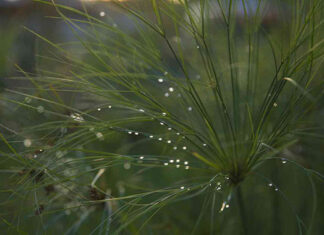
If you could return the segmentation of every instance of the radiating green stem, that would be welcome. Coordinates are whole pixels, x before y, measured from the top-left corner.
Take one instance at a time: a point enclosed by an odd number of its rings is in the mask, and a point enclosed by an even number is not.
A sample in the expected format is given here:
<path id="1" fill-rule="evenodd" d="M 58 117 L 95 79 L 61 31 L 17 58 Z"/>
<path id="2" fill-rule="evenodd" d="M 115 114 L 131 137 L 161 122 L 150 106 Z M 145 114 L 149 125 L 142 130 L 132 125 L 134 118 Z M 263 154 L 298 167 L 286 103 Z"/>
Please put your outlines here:
<path id="1" fill-rule="evenodd" d="M 241 185 L 237 186 L 237 201 L 239 213 L 241 219 L 242 227 L 242 233 L 243 235 L 247 235 L 248 233 L 247 225 L 247 221 L 245 215 L 246 215 L 245 211 L 245 207 L 243 201 L 243 199 L 241 189 Z"/>

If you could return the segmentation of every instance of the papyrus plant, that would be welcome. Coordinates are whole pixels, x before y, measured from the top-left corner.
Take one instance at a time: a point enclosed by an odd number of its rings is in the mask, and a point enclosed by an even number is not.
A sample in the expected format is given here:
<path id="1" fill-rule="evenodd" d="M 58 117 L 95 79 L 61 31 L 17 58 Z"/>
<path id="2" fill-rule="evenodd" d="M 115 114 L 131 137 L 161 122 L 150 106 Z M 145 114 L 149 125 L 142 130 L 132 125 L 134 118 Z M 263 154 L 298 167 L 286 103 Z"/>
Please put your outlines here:
<path id="1" fill-rule="evenodd" d="M 26 28 L 48 47 L 47 51 L 39 51 L 40 66 L 35 73 L 25 73 L 17 64 L 17 69 L 23 74 L 24 86 L 6 89 L 3 99 L 8 106 L 13 105 L 27 114 L 12 117 L 20 122 L 19 131 L 7 130 L 9 136 L 1 135 L 5 148 L 2 152 L 8 166 L 17 169 L 11 173 L 10 200 L 25 200 L 26 209 L 35 224 L 31 231 L 62 231 L 73 234 L 192 234 L 252 234 L 247 219 L 251 202 L 248 196 L 244 196 L 244 184 L 249 179 L 254 182 L 248 189 L 253 190 L 260 186 L 285 203 L 295 221 L 291 228 L 292 234 L 312 233 L 313 220 L 305 223 L 279 185 L 263 174 L 268 164 L 274 172 L 279 172 L 284 165 L 292 165 L 292 170 L 302 172 L 316 198 L 314 179 L 322 181 L 320 173 L 306 168 L 290 150 L 297 146 L 302 135 L 312 133 L 317 127 L 310 117 L 319 107 L 323 86 L 321 68 L 323 60 L 322 16 L 323 0 L 302 1 L 190 0 L 142 0 L 135 3 L 112 1 L 105 8 L 93 10 L 92 5 L 84 4 L 78 9 L 59 4 L 54 1 L 36 1 L 56 9 L 57 15 L 50 17 L 59 22 L 64 21 L 74 37 L 71 41 L 55 42 L 35 31 Z M 25 115 L 32 115 L 39 121 L 25 122 Z M 276 234 L 271 229 L 258 234 Z M 240 225 L 230 228 L 229 220 Z M 235 216 L 224 215 L 230 209 Z M 11 226 L 19 230 L 15 219 Z M 16 139 L 20 140 L 20 145 L 12 141 Z M 177 206 L 182 209 L 171 212 Z M 315 203 L 312 210 L 314 215 L 316 208 Z M 165 222 L 158 226 L 160 220 Z"/>

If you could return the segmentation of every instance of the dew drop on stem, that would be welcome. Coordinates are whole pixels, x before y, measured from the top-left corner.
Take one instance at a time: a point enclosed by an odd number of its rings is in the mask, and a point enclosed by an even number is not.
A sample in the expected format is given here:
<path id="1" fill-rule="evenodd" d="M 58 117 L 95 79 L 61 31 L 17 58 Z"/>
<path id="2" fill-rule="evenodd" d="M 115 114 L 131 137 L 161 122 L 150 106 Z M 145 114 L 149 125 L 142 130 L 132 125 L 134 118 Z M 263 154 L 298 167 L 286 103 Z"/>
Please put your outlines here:
<path id="1" fill-rule="evenodd" d="M 102 133 L 100 132 L 98 132 L 97 131 L 96 136 L 100 141 L 104 140 L 104 137 Z"/>
<path id="2" fill-rule="evenodd" d="M 33 142 L 29 139 L 25 139 L 24 142 L 23 142 L 25 147 L 31 147 L 32 143 Z"/>
<path id="3" fill-rule="evenodd" d="M 43 106 L 38 106 L 37 109 L 38 114 L 39 113 L 43 113 L 45 109 L 44 108 Z"/>
<path id="4" fill-rule="evenodd" d="M 125 170 L 129 170 L 131 167 L 131 166 L 130 162 L 125 162 L 123 166 Z"/>
<path id="5" fill-rule="evenodd" d="M 28 102 L 28 104 L 32 102 L 32 99 L 29 97 L 27 97 L 24 99 L 27 104 Z"/>
<path id="6" fill-rule="evenodd" d="M 75 121 L 79 122 L 83 122 L 84 120 L 84 119 L 80 114 L 76 113 L 72 113 L 71 115 L 70 113 L 70 117 Z"/>

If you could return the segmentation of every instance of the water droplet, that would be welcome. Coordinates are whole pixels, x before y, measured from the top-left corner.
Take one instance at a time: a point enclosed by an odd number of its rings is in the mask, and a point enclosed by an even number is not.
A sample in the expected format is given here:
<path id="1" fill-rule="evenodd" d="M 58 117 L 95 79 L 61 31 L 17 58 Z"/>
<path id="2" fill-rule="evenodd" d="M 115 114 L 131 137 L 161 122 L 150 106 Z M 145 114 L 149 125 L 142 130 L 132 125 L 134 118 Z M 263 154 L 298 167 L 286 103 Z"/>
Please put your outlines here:
<path id="1" fill-rule="evenodd" d="M 152 139 L 153 137 L 153 135 L 151 135 L 148 137 Z"/>
<path id="2" fill-rule="evenodd" d="M 168 73 L 166 70 L 164 73 L 165 76 L 169 74 Z"/>
<path id="3" fill-rule="evenodd" d="M 162 114 L 162 116 L 166 116 L 167 115 L 164 111 Z"/>
<path id="4" fill-rule="evenodd" d="M 275 191 L 278 191 L 280 189 L 276 188 L 275 187 Z"/>
<path id="5" fill-rule="evenodd" d="M 189 166 L 185 166 L 185 169 L 188 170 L 189 168 Z"/>
<path id="6" fill-rule="evenodd" d="M 160 125 L 164 125 L 164 123 L 162 122 L 160 122 Z"/>
<path id="7" fill-rule="evenodd" d="M 168 161 L 171 163 L 174 163 L 174 160 L 172 159 Z"/>
<path id="8" fill-rule="evenodd" d="M 32 99 L 29 97 L 27 97 L 24 99 L 27 104 L 28 102 L 28 104 L 32 102 Z"/>
<path id="9" fill-rule="evenodd" d="M 173 92 L 174 90 L 173 86 L 172 88 L 171 86 L 169 89 L 170 92 Z"/>
<path id="10" fill-rule="evenodd" d="M 183 186 L 181 186 L 180 189 L 182 189 L 182 190 L 186 188 Z"/>
<path id="11" fill-rule="evenodd" d="M 188 111 L 192 111 L 192 107 L 188 107 Z"/>
<path id="12" fill-rule="evenodd" d="M 177 150 L 177 147 L 175 146 L 172 148 L 175 150 Z"/>
<path id="13" fill-rule="evenodd" d="M 163 141 L 162 140 L 161 136 L 160 138 L 158 138 L 159 141 Z"/>
<path id="14" fill-rule="evenodd" d="M 96 135 L 97 138 L 102 141 L 103 139 L 104 141 L 104 137 L 102 133 L 101 132 L 97 132 Z"/>
<path id="15" fill-rule="evenodd" d="M 43 106 L 38 106 L 37 109 L 38 113 L 43 113 L 45 109 L 44 108 Z"/>
<path id="16" fill-rule="evenodd" d="M 176 132 L 176 135 L 180 135 L 179 131 L 177 134 Z"/>
<path id="17" fill-rule="evenodd" d="M 125 162 L 123 166 L 124 168 L 124 169 L 128 170 L 132 167 L 131 166 L 130 162 Z"/>
<path id="18" fill-rule="evenodd" d="M 163 83 L 164 79 L 163 81 L 163 78 L 159 78 L 158 81 L 159 83 Z"/>
<path id="19" fill-rule="evenodd" d="M 140 112 L 145 112 L 144 109 L 139 109 Z"/>
<path id="20" fill-rule="evenodd" d="M 167 143 L 170 144 L 171 142 L 171 140 L 168 140 Z"/>
<path id="21" fill-rule="evenodd" d="M 138 158 L 143 159 L 144 159 L 144 156 L 141 156 Z"/>
<path id="22" fill-rule="evenodd" d="M 171 131 L 173 129 L 169 127 L 168 130 Z"/>
<path id="23" fill-rule="evenodd" d="M 180 168 L 180 165 L 176 165 L 176 168 Z"/>
<path id="24" fill-rule="evenodd" d="M 219 212 L 220 212 L 224 211 L 226 204 L 226 202 L 223 202 Z"/>
<path id="25" fill-rule="evenodd" d="M 186 161 L 185 160 L 184 165 L 188 165 L 188 161 Z"/>
<path id="26" fill-rule="evenodd" d="M 279 105 L 276 103 L 274 103 L 273 106 L 276 107 Z"/>
<path id="27" fill-rule="evenodd" d="M 110 105 L 107 107 L 110 109 L 113 107 Z"/>
<path id="28" fill-rule="evenodd" d="M 79 122 L 83 122 L 84 120 L 84 119 L 80 114 L 76 113 L 72 113 L 71 115 L 70 113 L 70 117 L 75 121 Z"/>
<path id="29" fill-rule="evenodd" d="M 185 150 L 188 148 L 185 146 L 183 146 L 182 149 Z"/>
<path id="30" fill-rule="evenodd" d="M 180 161 L 180 159 L 177 159 L 176 162 L 179 163 Z"/>
<path id="31" fill-rule="evenodd" d="M 98 14 L 102 17 L 103 17 L 107 14 L 103 11 L 102 11 Z"/>
<path id="32" fill-rule="evenodd" d="M 198 45 L 195 47 L 198 49 L 201 47 Z"/>
<path id="33" fill-rule="evenodd" d="M 206 147 L 208 145 L 204 143 L 203 146 Z"/>
<path id="34" fill-rule="evenodd" d="M 101 111 L 101 108 L 98 108 L 97 111 Z"/>
<path id="35" fill-rule="evenodd" d="M 227 205 L 224 207 L 229 208 L 229 204 L 225 204 Z"/>
<path id="36" fill-rule="evenodd" d="M 166 166 L 169 164 L 167 162 L 163 164 Z"/>
<path id="37" fill-rule="evenodd" d="M 164 95 L 165 97 L 169 97 L 169 93 L 167 91 Z"/>
<path id="38" fill-rule="evenodd" d="M 282 157 L 282 162 L 283 164 L 287 163 L 287 160 L 283 158 Z"/>
<path id="39" fill-rule="evenodd" d="M 33 142 L 29 139 L 25 139 L 24 142 L 23 142 L 25 147 L 31 147 L 32 143 Z"/>
<path id="40" fill-rule="evenodd" d="M 271 187 L 274 185 L 271 183 L 269 183 L 268 186 Z"/>
<path id="41" fill-rule="evenodd" d="M 136 135 L 139 135 L 139 133 L 137 132 L 133 133 Z"/>
<path id="42" fill-rule="evenodd" d="M 127 133 L 131 135 L 132 133 L 132 131 L 127 131 L 129 132 Z"/>

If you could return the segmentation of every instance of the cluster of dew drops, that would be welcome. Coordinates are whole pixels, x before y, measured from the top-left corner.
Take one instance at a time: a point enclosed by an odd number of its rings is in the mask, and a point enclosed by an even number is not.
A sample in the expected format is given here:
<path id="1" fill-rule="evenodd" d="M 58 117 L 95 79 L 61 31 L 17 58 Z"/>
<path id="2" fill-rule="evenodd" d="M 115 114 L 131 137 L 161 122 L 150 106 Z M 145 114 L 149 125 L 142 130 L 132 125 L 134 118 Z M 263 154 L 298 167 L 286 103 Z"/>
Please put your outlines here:
<path id="1" fill-rule="evenodd" d="M 173 145 L 173 140 L 169 139 L 165 140 L 159 136 L 153 136 L 155 135 L 132 130 L 124 130 L 130 135 L 141 136 L 171 145 L 173 150 L 189 151 L 186 145 L 179 146 Z M 176 159 L 170 159 L 162 161 L 163 166 L 171 166 L 177 168 L 183 168 L 186 170 L 190 169 L 189 161 L 182 161 L 178 158 Z M 81 114 L 75 112 L 70 114 L 70 118 L 76 122 L 84 122 L 84 119 Z M 224 210 L 229 208 L 230 206 L 228 202 L 224 201 L 221 206 L 219 213 L 223 212 Z M 26 138 L 23 142 L 24 146 L 27 148 L 31 147 L 32 143 L 32 139 Z M 175 90 L 175 87 L 169 87 L 167 92 L 163 93 L 165 97 L 169 97 L 171 92 L 172 94 Z M 96 138 L 101 141 L 104 140 L 104 134 L 101 132 L 95 132 Z M 168 126 L 166 122 L 160 121 L 159 124 L 166 127 L 168 131 L 174 131 L 172 127 Z M 126 161 L 123 166 L 125 170 L 129 170 L 131 167 L 131 163 L 128 161 Z M 141 164 L 147 158 L 143 155 L 138 157 L 137 163 Z M 272 183 L 268 183 L 268 187 L 272 188 L 276 191 L 279 191 L 278 187 L 277 187 Z M 179 187 L 181 191 L 185 190 L 190 191 L 190 187 L 185 187 L 184 185 Z M 43 106 L 38 106 L 36 110 L 40 113 L 44 112 Z M 216 186 L 217 191 L 221 190 L 221 184 L 219 181 Z M 174 133 L 178 136 L 182 136 L 183 139 L 187 138 L 179 132 Z M 164 83 L 164 78 L 158 78 L 158 83 Z M 99 107 L 96 111 L 100 112 L 106 107 Z M 281 160 L 282 164 L 286 164 L 287 160 L 283 158 Z M 31 99 L 27 97 L 24 102 L 30 103 Z M 138 109 L 139 112 L 145 113 L 145 109 Z M 191 106 L 187 108 L 188 112 L 193 110 Z M 161 116 L 167 116 L 167 113 L 163 112 Z M 163 76 L 167 76 L 169 72 L 165 72 Z M 112 105 L 108 105 L 107 108 L 112 109 Z M 92 127 L 88 129 L 93 132 L 94 128 Z M 203 142 L 203 146 L 205 147 L 208 145 Z M 181 97 L 180 92 L 177 97 Z M 33 158 L 37 158 L 36 153 Z M 99 15 L 103 17 L 105 14 Z M 42 148 L 40 151 L 43 152 Z"/>
<path id="2" fill-rule="evenodd" d="M 156 140 L 156 141 L 165 143 L 169 145 L 172 145 L 172 150 L 177 150 L 188 151 L 188 147 L 185 145 L 179 146 L 173 145 L 174 140 L 168 139 L 164 140 L 164 138 L 159 136 L 154 136 L 153 134 L 149 134 L 138 131 L 130 130 L 124 130 L 127 134 L 137 136 L 143 136 L 151 140 Z M 189 162 L 184 160 L 182 163 L 180 159 L 167 159 L 169 160 L 164 160 L 162 163 L 163 166 L 170 166 L 174 164 L 175 168 L 180 168 L 182 165 L 185 170 L 189 170 L 190 169 Z M 76 113 L 72 113 L 70 116 L 74 121 L 79 122 L 84 122 L 84 118 L 80 114 Z M 104 134 L 101 132 L 95 132 L 95 136 L 96 136 L 98 140 L 104 140 Z M 145 161 L 145 156 L 141 156 L 139 157 L 138 158 L 138 163 L 143 163 L 144 159 Z M 124 164 L 124 168 L 128 170 L 129 168 L 130 170 L 130 162 L 129 164 L 128 162 Z M 175 133 L 176 136 L 180 136 L 182 135 L 182 138 L 185 139 L 185 135 L 184 137 L 179 131 Z M 162 126 L 167 126 L 165 122 L 160 121 L 159 124 Z M 100 112 L 105 108 L 103 107 L 101 107 L 96 109 L 98 110 L 96 111 Z M 173 131 L 172 127 L 167 127 L 168 132 L 169 131 Z M 88 129 L 91 131 L 95 131 L 95 128 L 92 127 Z M 145 112 L 142 108 L 137 111 L 141 112 Z M 112 109 L 112 105 L 108 105 L 108 109 Z M 166 116 L 167 114 L 163 112 L 161 116 Z M 207 144 L 203 144 L 203 146 L 207 146 Z"/>
<path id="3" fill-rule="evenodd" d="M 165 139 L 162 137 L 157 135 L 149 134 L 134 130 L 123 130 L 130 135 L 143 136 L 151 140 L 155 140 L 161 142 L 171 145 L 173 150 L 177 150 L 188 151 L 188 147 L 185 145 L 177 146 L 172 144 L 175 142 L 171 139 Z M 169 166 L 173 165 L 177 168 L 179 168 L 183 165 L 183 169 L 190 170 L 189 161 L 183 161 L 182 165 L 180 159 L 170 159 L 162 162 L 163 166 Z M 83 122 L 84 120 L 80 114 L 74 113 L 69 116 L 75 121 L 78 122 Z M 166 127 L 168 131 L 176 131 L 171 127 L 167 123 L 163 121 L 159 121 L 159 124 Z M 168 87 L 167 91 L 164 95 L 165 97 L 169 97 L 171 93 L 175 92 L 175 87 Z M 95 135 L 100 140 L 104 140 L 104 135 L 100 132 L 96 132 Z M 161 77 L 157 79 L 157 83 L 161 83 L 165 82 L 165 78 Z M 175 136 L 182 136 L 183 139 L 187 138 L 179 132 L 175 132 Z M 130 163 L 125 163 L 125 169 L 130 169 Z M 145 109 L 139 108 L 141 109 L 137 109 L 138 112 L 145 113 Z M 141 156 L 138 162 L 143 162 L 145 156 Z M 106 107 L 101 107 L 97 108 L 98 113 Z M 162 116 L 165 117 L 167 116 L 167 112 L 161 112 Z M 191 112 L 194 109 L 190 106 L 186 109 Z M 166 70 L 163 74 L 165 77 L 168 76 L 168 72 Z M 108 109 L 112 109 L 112 105 L 108 105 Z M 207 144 L 203 143 L 203 147 L 207 147 Z M 94 128 L 90 128 L 89 131 L 94 131 Z M 180 92 L 177 96 L 181 96 Z"/>

